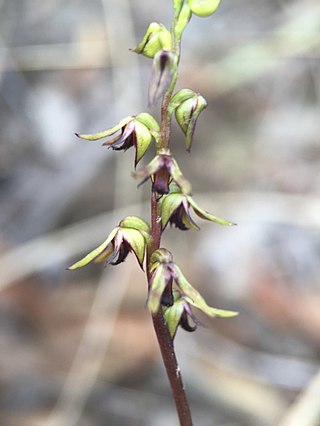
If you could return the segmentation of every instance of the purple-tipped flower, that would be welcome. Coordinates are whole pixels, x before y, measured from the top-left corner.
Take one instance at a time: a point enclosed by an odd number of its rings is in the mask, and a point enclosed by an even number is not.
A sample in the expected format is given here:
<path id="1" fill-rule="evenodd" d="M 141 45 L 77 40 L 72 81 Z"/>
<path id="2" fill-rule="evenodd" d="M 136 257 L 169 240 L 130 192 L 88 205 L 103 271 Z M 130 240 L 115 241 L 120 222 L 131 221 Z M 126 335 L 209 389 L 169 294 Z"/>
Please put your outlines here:
<path id="1" fill-rule="evenodd" d="M 119 134 L 103 143 L 104 146 L 108 146 L 114 150 L 121 150 L 125 151 L 131 147 L 135 147 L 135 167 L 142 158 L 150 145 L 152 138 L 158 139 L 160 128 L 156 120 L 149 113 L 141 113 L 136 116 L 130 116 L 123 119 L 113 127 L 104 131 L 94 134 L 75 134 L 79 137 L 86 140 L 93 141 L 109 137 L 120 131 Z"/>
<path id="2" fill-rule="evenodd" d="M 167 194 L 169 191 L 169 185 L 171 181 L 175 182 L 179 187 L 184 194 L 191 194 L 191 186 L 189 182 L 185 179 L 175 159 L 171 155 L 169 151 L 166 151 L 156 156 L 147 166 L 146 166 L 137 171 L 133 175 L 134 177 L 143 179 L 142 184 L 150 177 L 152 181 L 152 191 L 161 194 Z"/>
<path id="3" fill-rule="evenodd" d="M 92 262 L 99 263 L 104 262 L 107 264 L 117 265 L 120 263 L 124 262 L 127 256 L 130 252 L 134 253 L 142 270 L 146 248 L 149 243 L 150 237 L 150 227 L 145 221 L 138 217 L 134 216 L 128 216 L 119 223 L 119 226 L 112 230 L 107 239 L 98 247 L 92 251 L 83 258 L 69 267 L 68 269 L 71 270 L 77 269 L 86 265 Z"/>
<path id="4" fill-rule="evenodd" d="M 192 208 L 196 215 L 203 219 L 218 223 L 222 225 L 231 226 L 236 224 L 215 216 L 202 209 L 193 199 L 189 194 L 183 194 L 178 186 L 172 183 L 170 186 L 170 192 L 161 199 L 161 209 L 162 229 L 164 230 L 168 223 L 182 230 L 187 230 L 192 229 L 199 230 L 199 226 L 193 220 L 190 213 L 190 208 Z"/>
<path id="5" fill-rule="evenodd" d="M 172 324 L 168 323 L 171 334 L 174 335 L 177 327 L 181 322 L 185 329 L 193 327 L 187 322 L 188 316 L 193 319 L 190 306 L 196 307 L 207 315 L 213 317 L 217 316 L 226 317 L 230 317 L 238 314 L 232 311 L 227 311 L 210 307 L 199 293 L 187 280 L 178 266 L 174 263 L 172 254 L 164 248 L 160 248 L 152 254 L 150 264 L 150 271 L 148 306 L 149 310 L 153 313 L 157 313 L 161 305 L 172 311 Z M 174 291 L 174 284 L 183 298 L 179 298 L 178 303 L 184 303 L 175 308 L 177 301 Z"/>

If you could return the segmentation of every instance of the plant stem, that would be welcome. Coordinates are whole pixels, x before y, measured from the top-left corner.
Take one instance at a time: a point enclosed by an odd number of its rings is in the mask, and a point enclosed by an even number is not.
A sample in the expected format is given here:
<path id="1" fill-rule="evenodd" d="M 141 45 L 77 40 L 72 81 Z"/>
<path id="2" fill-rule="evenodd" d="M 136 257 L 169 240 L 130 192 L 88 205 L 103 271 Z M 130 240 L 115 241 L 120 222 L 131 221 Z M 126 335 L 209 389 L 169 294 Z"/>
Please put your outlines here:
<path id="1" fill-rule="evenodd" d="M 176 407 L 177 412 L 181 426 L 192 426 L 192 421 L 191 414 L 182 379 L 175 353 L 173 340 L 170 334 L 161 310 L 152 316 L 154 329 L 156 334 L 163 361 L 170 384 Z M 159 215 L 158 208 L 157 193 L 153 192 L 151 198 L 151 222 L 152 244 L 148 251 L 147 262 L 149 266 L 151 254 L 160 247 L 161 235 L 161 222 L 158 221 Z M 148 282 L 150 278 L 150 274 L 147 271 Z"/>
<path id="2" fill-rule="evenodd" d="M 174 348 L 174 342 L 171 336 L 162 312 L 161 307 L 158 312 L 152 315 L 153 324 L 163 361 L 170 384 L 176 407 L 177 413 L 181 426 L 192 426 L 192 420 L 191 413 L 181 375 Z M 173 23 L 172 32 L 173 42 L 174 46 L 173 50 L 177 58 L 177 67 L 169 87 L 163 98 L 161 106 L 161 126 L 159 143 L 157 146 L 157 155 L 163 150 L 168 150 L 169 146 L 171 125 L 171 115 L 168 111 L 169 105 L 178 76 L 178 66 L 180 58 L 180 43 L 181 37 L 176 37 L 175 30 L 177 20 L 175 16 Z M 160 247 L 161 239 L 161 223 L 158 199 L 159 194 L 152 192 L 151 197 L 151 234 L 152 242 L 147 253 L 147 273 L 148 283 L 150 279 L 149 267 L 151 254 Z"/>

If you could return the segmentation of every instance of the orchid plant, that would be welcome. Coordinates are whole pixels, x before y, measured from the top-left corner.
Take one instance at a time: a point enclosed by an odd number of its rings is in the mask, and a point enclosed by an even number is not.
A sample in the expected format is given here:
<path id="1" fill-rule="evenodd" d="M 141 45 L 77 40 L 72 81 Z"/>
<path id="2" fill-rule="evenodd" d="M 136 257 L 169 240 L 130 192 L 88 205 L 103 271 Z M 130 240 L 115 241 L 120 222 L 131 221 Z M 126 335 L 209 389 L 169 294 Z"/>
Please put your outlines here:
<path id="1" fill-rule="evenodd" d="M 192 210 L 199 218 L 230 227 L 233 223 L 210 214 L 197 204 L 193 198 L 191 185 L 184 176 L 170 149 L 171 122 L 174 116 L 182 131 L 187 151 L 191 150 L 195 128 L 199 115 L 207 105 L 205 99 L 199 94 L 190 89 L 183 89 L 174 93 L 178 72 L 182 34 L 193 15 L 204 17 L 212 15 L 218 8 L 220 0 L 173 0 L 173 19 L 170 31 L 162 23 L 154 22 L 149 25 L 141 42 L 133 51 L 152 59 L 152 69 L 149 87 L 148 106 L 153 106 L 161 100 L 161 119 L 160 123 L 150 114 L 146 112 L 124 118 L 112 128 L 95 134 L 76 134 L 79 138 L 91 141 L 105 139 L 103 145 L 116 151 L 121 150 L 125 151 L 133 147 L 135 152 L 134 163 L 135 168 L 151 146 L 155 151 L 155 156 L 148 164 L 138 169 L 133 173 L 133 177 L 141 180 L 140 184 L 151 181 L 151 217 L 150 224 L 140 217 L 128 216 L 121 220 L 118 226 L 113 229 L 104 242 L 67 269 L 74 270 L 92 262 L 116 265 L 123 263 L 130 252 L 134 254 L 140 267 L 145 270 L 148 286 L 147 306 L 151 314 L 161 353 L 173 394 L 180 423 L 184 426 L 192 426 L 192 419 L 174 349 L 174 339 L 179 327 L 189 332 L 194 331 L 199 323 L 194 314 L 194 307 L 210 317 L 234 317 L 236 312 L 211 307 L 200 294 L 189 282 L 179 267 L 173 260 L 173 255 L 168 249 L 161 247 L 161 237 L 169 223 L 180 230 L 199 229 L 191 214 Z"/>

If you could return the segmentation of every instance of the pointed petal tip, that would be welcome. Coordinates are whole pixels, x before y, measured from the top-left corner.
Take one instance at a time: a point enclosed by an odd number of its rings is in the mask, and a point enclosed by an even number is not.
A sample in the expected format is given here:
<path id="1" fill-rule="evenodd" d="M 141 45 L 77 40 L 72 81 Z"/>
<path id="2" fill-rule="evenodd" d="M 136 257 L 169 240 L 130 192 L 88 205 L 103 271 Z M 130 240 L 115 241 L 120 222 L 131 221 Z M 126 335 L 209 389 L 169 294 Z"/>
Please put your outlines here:
<path id="1" fill-rule="evenodd" d="M 229 318 L 234 317 L 239 315 L 239 312 L 234 311 L 230 311 L 221 309 L 217 309 L 213 308 L 215 312 L 214 315 L 214 316 L 224 318 Z"/>
<path id="2" fill-rule="evenodd" d="M 71 271 L 77 269 L 78 267 L 77 268 L 76 263 L 75 263 L 71 265 L 66 268 L 67 271 Z"/>

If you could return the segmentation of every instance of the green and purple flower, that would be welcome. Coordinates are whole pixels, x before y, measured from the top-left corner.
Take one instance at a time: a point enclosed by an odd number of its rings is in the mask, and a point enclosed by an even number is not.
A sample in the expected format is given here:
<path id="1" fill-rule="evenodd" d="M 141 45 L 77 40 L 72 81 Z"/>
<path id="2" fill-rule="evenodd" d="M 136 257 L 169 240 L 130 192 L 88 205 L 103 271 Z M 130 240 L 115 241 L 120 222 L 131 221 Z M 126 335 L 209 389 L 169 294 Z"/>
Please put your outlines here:
<path id="1" fill-rule="evenodd" d="M 133 175 L 134 177 L 143 179 L 140 185 L 150 178 L 152 181 L 152 191 L 161 194 L 167 194 L 169 191 L 169 184 L 173 181 L 178 185 L 182 192 L 187 194 L 191 193 L 191 185 L 184 177 L 175 159 L 170 154 L 169 149 L 154 157 L 152 161 L 146 166 L 137 171 Z"/>
<path id="2" fill-rule="evenodd" d="M 103 143 L 104 146 L 108 146 L 114 150 L 121 150 L 125 151 L 132 147 L 135 147 L 135 166 L 137 165 L 148 149 L 153 139 L 157 140 L 159 136 L 160 126 L 151 114 L 145 113 L 141 113 L 135 116 L 130 116 L 123 119 L 113 127 L 104 131 L 94 134 L 75 134 L 80 138 L 85 140 L 94 141 L 109 137 L 120 131 L 119 134 Z"/>
<path id="3" fill-rule="evenodd" d="M 117 265 L 125 261 L 127 256 L 130 252 L 134 253 L 141 268 L 143 269 L 143 264 L 145 256 L 146 248 L 150 241 L 150 226 L 142 219 L 135 216 L 128 216 L 119 223 L 119 226 L 113 229 L 106 240 L 99 246 L 77 262 L 68 267 L 69 270 L 74 270 L 83 267 L 92 262 L 97 263 L 105 262 L 107 264 Z"/>
<path id="4" fill-rule="evenodd" d="M 190 209 L 192 208 L 195 214 L 199 217 L 203 219 L 218 223 L 222 225 L 229 226 L 235 225 L 235 224 L 226 220 L 213 215 L 201 208 L 193 199 L 191 195 L 182 193 L 179 187 L 173 183 L 170 186 L 170 190 L 169 194 L 163 196 L 161 200 L 161 209 L 162 229 L 164 230 L 169 223 L 173 226 L 182 230 L 190 230 L 188 229 L 200 230 L 199 226 L 194 221 L 190 213 Z"/>
<path id="5" fill-rule="evenodd" d="M 188 323 L 188 317 L 194 320 L 191 307 L 195 307 L 210 317 L 231 317 L 238 314 L 233 311 L 228 311 L 214 308 L 209 306 L 201 295 L 187 280 L 178 266 L 174 263 L 172 254 L 166 249 L 161 248 L 152 253 L 149 270 L 150 274 L 148 302 L 147 303 L 149 310 L 153 313 L 157 313 L 162 305 L 165 309 L 167 321 L 171 335 L 175 334 L 178 325 L 182 325 L 186 329 L 192 332 L 193 327 Z M 176 289 L 179 293 L 174 293 Z"/>

